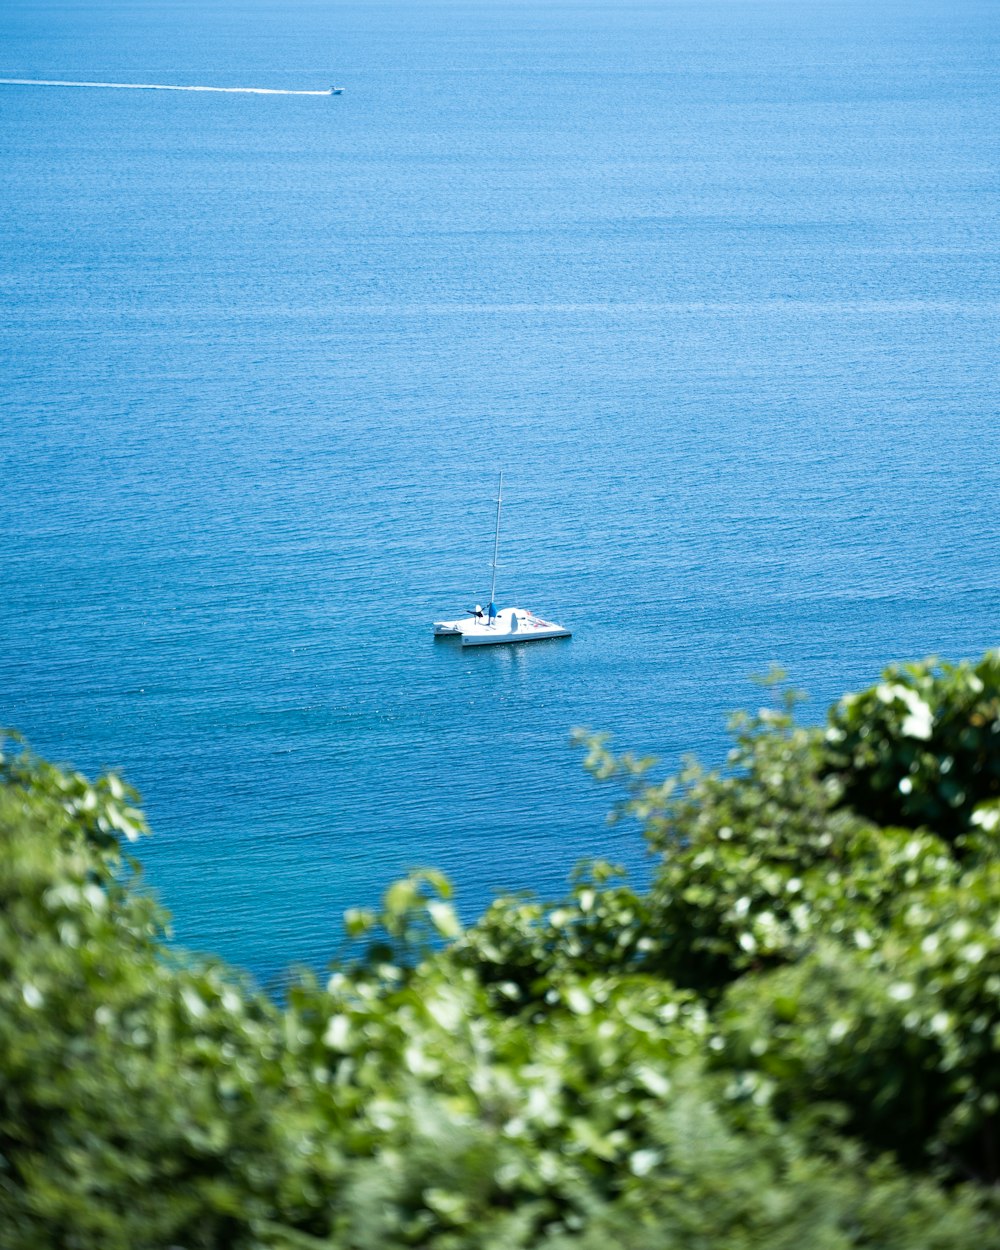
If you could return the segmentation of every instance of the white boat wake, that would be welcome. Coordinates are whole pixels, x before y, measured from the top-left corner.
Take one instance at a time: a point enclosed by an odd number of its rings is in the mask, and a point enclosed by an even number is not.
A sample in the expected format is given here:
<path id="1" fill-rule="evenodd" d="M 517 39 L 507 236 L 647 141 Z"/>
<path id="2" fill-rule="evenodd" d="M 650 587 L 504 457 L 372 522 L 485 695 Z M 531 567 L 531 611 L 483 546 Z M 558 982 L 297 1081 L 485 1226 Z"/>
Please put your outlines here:
<path id="1" fill-rule="evenodd" d="M 13 78 L 0 78 L 0 85 L 11 85 L 150 90 L 228 93 L 258 94 L 296 96 L 326 96 L 341 93 L 342 88 L 333 87 L 322 90 L 296 90 L 250 87 L 228 87 L 188 85 L 50 80 L 44 80 Z"/>

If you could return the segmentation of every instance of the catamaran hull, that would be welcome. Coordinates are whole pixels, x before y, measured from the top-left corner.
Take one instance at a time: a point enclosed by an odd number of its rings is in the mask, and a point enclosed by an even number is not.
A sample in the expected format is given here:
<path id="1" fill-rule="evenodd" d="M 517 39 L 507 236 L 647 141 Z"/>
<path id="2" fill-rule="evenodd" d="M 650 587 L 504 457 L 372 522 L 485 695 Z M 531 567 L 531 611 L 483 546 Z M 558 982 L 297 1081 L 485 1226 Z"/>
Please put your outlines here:
<path id="1" fill-rule="evenodd" d="M 504 610 L 492 623 L 478 622 L 462 630 L 462 647 L 520 643 L 555 638 L 571 637 L 571 632 L 557 624 L 518 610 Z"/>
<path id="2" fill-rule="evenodd" d="M 438 621 L 433 623 L 433 632 L 436 637 L 453 637 L 460 636 L 463 631 L 477 624 L 477 617 L 471 616 L 451 621 Z"/>
<path id="3" fill-rule="evenodd" d="M 522 632 L 485 636 L 462 634 L 462 646 L 483 646 L 522 643 L 557 638 L 568 638 L 572 636 L 570 631 L 563 629 L 553 629 L 549 630 L 541 630 L 530 633 Z"/>

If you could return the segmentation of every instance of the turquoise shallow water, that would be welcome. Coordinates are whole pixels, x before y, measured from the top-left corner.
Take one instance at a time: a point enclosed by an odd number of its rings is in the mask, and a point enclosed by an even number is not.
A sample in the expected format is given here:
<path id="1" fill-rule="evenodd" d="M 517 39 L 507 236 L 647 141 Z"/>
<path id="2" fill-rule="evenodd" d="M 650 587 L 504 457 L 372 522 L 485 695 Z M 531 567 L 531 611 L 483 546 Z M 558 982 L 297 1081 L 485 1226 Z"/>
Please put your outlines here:
<path id="1" fill-rule="evenodd" d="M 5 323 L 0 348 L 0 722 L 21 727 L 39 750 L 89 769 L 117 765 L 142 790 L 156 833 L 142 855 L 184 943 L 220 952 L 268 977 L 295 959 L 320 964 L 338 941 L 340 914 L 416 863 L 447 868 L 470 912 L 500 889 L 557 890 L 579 856 L 599 853 L 642 866 L 635 832 L 602 821 L 613 797 L 585 778 L 567 732 L 587 724 L 673 764 L 684 749 L 721 759 L 725 712 L 759 697 L 747 678 L 778 659 L 813 696 L 809 714 L 895 658 L 972 655 L 999 641 L 996 350 L 1000 263 L 996 132 L 999 21 L 993 4 L 712 0 L 697 3 L 251 3 L 14 3 L 0 13 L 0 76 L 347 89 L 335 99 L 0 87 L 0 289 Z M 430 638 L 429 621 L 487 595 L 496 469 L 507 471 L 498 596 L 570 624 L 572 641 L 470 653 Z"/>

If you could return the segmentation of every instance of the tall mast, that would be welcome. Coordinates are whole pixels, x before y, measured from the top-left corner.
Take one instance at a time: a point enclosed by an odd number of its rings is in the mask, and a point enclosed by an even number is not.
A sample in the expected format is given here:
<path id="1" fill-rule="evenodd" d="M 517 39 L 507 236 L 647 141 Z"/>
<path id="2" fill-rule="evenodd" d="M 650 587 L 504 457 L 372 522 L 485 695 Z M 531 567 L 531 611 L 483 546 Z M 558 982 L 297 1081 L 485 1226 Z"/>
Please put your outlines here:
<path id="1" fill-rule="evenodd" d="M 501 470 L 499 476 L 494 552 L 492 566 L 492 578 L 490 600 L 490 605 L 495 605 L 495 587 L 498 549 L 500 518 L 501 513 L 503 473 Z"/>

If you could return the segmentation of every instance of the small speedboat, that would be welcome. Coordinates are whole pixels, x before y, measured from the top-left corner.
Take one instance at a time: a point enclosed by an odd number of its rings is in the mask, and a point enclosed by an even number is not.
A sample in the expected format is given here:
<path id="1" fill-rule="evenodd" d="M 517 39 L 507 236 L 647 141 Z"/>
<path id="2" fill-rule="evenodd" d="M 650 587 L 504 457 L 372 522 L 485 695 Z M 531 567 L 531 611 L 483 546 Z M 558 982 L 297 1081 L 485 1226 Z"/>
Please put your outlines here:
<path id="1" fill-rule="evenodd" d="M 331 86 L 328 93 L 331 95 L 339 95 L 343 93 L 344 89 L 343 87 Z"/>

